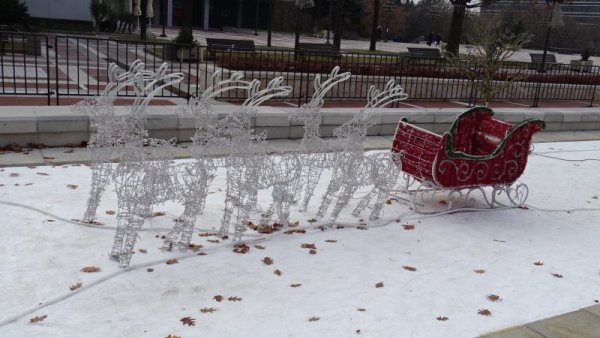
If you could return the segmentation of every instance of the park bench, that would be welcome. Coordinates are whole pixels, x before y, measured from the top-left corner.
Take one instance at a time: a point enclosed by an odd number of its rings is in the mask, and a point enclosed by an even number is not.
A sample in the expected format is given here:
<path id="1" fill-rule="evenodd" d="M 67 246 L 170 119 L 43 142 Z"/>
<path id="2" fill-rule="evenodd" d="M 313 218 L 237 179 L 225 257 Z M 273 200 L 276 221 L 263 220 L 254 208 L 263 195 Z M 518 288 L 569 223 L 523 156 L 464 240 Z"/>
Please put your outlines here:
<path id="1" fill-rule="evenodd" d="M 299 43 L 298 46 L 299 54 L 302 55 L 308 54 L 313 55 L 324 55 L 328 56 L 341 57 L 341 52 L 335 45 L 331 44 L 309 43 Z"/>
<path id="2" fill-rule="evenodd" d="M 237 39 L 206 38 L 207 48 L 210 58 L 214 59 L 216 51 L 236 51 L 255 52 L 256 50 L 255 44 L 253 40 Z"/>
<path id="3" fill-rule="evenodd" d="M 434 59 L 443 59 L 443 57 L 440 51 L 440 49 L 436 48 L 424 48 L 412 47 L 408 47 L 408 49 L 411 58 L 415 58 L 415 59 L 419 58 Z"/>
<path id="4" fill-rule="evenodd" d="M 542 63 L 543 58 L 543 54 L 534 53 L 530 53 L 530 55 L 532 63 Z M 559 62 L 557 62 L 555 54 L 546 54 L 545 60 L 545 64 L 556 64 Z"/>

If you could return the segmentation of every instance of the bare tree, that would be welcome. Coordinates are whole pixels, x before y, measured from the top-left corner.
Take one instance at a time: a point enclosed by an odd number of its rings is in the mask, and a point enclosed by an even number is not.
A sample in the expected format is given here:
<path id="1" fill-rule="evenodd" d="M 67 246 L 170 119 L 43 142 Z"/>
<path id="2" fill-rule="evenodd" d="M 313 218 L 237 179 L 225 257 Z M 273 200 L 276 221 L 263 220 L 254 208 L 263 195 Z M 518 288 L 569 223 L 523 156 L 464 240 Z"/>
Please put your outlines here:
<path id="1" fill-rule="evenodd" d="M 453 7 L 452 19 L 451 24 L 447 47 L 446 48 L 447 52 L 451 54 L 458 54 L 461 37 L 462 30 L 466 13 L 468 9 L 476 8 L 491 4 L 497 0 L 449 0 Z"/>
<path id="2" fill-rule="evenodd" d="M 447 55 L 447 60 L 469 79 L 474 87 L 482 96 L 486 106 L 502 90 L 512 85 L 514 81 L 521 79 L 524 75 L 516 71 L 508 69 L 503 69 L 504 62 L 531 41 L 532 35 L 525 33 L 513 33 L 502 25 L 500 19 L 485 20 L 480 18 L 477 23 L 479 27 L 470 38 L 474 45 L 464 57 L 454 53 Z"/>
<path id="3" fill-rule="evenodd" d="M 379 23 L 379 18 L 380 0 L 373 0 L 373 13 L 370 46 L 369 50 L 371 51 L 375 51 L 376 49 L 376 43 L 379 38 L 380 38 L 381 31 L 382 30 L 378 29 Z"/>

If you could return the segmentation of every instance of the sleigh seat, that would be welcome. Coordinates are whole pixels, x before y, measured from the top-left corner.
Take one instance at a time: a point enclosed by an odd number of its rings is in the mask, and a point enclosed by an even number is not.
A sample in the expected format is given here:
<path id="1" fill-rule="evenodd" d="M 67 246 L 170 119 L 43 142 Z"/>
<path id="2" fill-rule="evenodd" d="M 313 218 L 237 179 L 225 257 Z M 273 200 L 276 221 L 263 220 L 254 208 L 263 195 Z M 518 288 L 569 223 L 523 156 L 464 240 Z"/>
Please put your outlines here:
<path id="1" fill-rule="evenodd" d="M 427 183 L 439 188 L 458 189 L 486 186 L 512 185 L 524 171 L 533 135 L 544 127 L 544 122 L 537 119 L 529 119 L 513 125 L 493 118 L 493 111 L 485 107 L 476 107 L 459 115 L 449 129 L 441 136 L 410 124 L 404 120 L 399 122 L 393 142 L 391 152 L 400 154 L 397 164 L 401 170 L 419 181 Z"/>

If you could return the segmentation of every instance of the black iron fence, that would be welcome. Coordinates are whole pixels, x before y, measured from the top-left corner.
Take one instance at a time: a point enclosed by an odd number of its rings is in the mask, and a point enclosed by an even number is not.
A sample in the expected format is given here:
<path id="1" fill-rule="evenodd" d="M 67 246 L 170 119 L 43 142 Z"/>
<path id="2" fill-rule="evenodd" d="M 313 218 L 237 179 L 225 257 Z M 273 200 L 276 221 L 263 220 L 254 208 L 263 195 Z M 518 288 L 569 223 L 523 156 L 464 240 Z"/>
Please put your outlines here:
<path id="1" fill-rule="evenodd" d="M 187 98 L 200 93 L 217 78 L 230 76 L 231 72 L 240 71 L 246 79 L 258 79 L 265 82 L 277 76 L 283 76 L 287 85 L 294 89 L 288 99 L 303 103 L 314 93 L 313 82 L 316 73 L 326 77 L 335 65 L 352 73 L 352 77 L 330 92 L 327 98 L 345 100 L 364 100 L 370 85 L 381 87 L 391 80 L 401 84 L 412 100 L 459 100 L 474 104 L 483 100 L 477 88 L 478 80 L 474 83 L 456 68 L 443 60 L 415 59 L 403 54 L 377 54 L 346 52 L 325 54 L 285 49 L 263 49 L 239 51 L 198 46 L 191 48 L 168 43 L 149 41 L 145 43 L 66 35 L 52 36 L 6 32 L 0 32 L 0 95 L 46 95 L 50 106 L 53 97 L 58 105 L 62 97 L 90 96 L 99 94 L 106 84 L 108 64 L 115 63 L 125 70 L 136 59 L 142 60 L 148 69 L 156 69 L 164 62 L 169 62 L 171 71 L 184 73 L 185 79 L 179 85 L 165 88 L 158 96 Z M 542 100 L 583 101 L 593 104 L 596 92 L 600 87 L 600 66 L 555 64 L 549 65 L 540 73 L 540 64 L 509 62 L 494 77 L 493 87 L 500 88 L 508 79 L 518 78 L 495 94 L 494 101 L 518 101 L 533 105 Z M 240 100 L 245 98 L 246 92 L 223 92 L 222 100 Z M 125 87 L 119 95 L 125 97 L 135 96 L 133 89 Z M 479 71 L 472 65 L 472 71 Z"/>

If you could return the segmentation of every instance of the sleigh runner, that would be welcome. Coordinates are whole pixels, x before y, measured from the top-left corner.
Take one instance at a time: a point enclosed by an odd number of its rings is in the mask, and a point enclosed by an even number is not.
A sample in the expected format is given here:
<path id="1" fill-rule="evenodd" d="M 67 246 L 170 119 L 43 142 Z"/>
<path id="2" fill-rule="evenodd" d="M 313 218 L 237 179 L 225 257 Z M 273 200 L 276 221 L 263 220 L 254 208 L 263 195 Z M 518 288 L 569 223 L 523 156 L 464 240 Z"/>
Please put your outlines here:
<path id="1" fill-rule="evenodd" d="M 493 118 L 493 110 L 483 107 L 476 107 L 459 115 L 446 133 L 439 135 L 412 125 L 403 120 L 399 122 L 392 146 L 392 153 L 398 154 L 396 163 L 403 172 L 407 174 L 406 180 L 407 190 L 414 204 L 415 195 L 440 190 L 450 190 L 450 197 L 464 189 L 468 189 L 467 197 L 474 189 L 482 192 L 488 205 L 492 207 L 499 203 L 495 196 L 505 192 L 511 204 L 518 205 L 524 203 L 529 189 L 523 184 L 512 186 L 522 174 L 525 168 L 531 143 L 532 136 L 544 127 L 544 122 L 536 119 L 526 120 L 514 125 Z M 482 188 L 488 186 L 494 188 L 489 200 Z"/>

